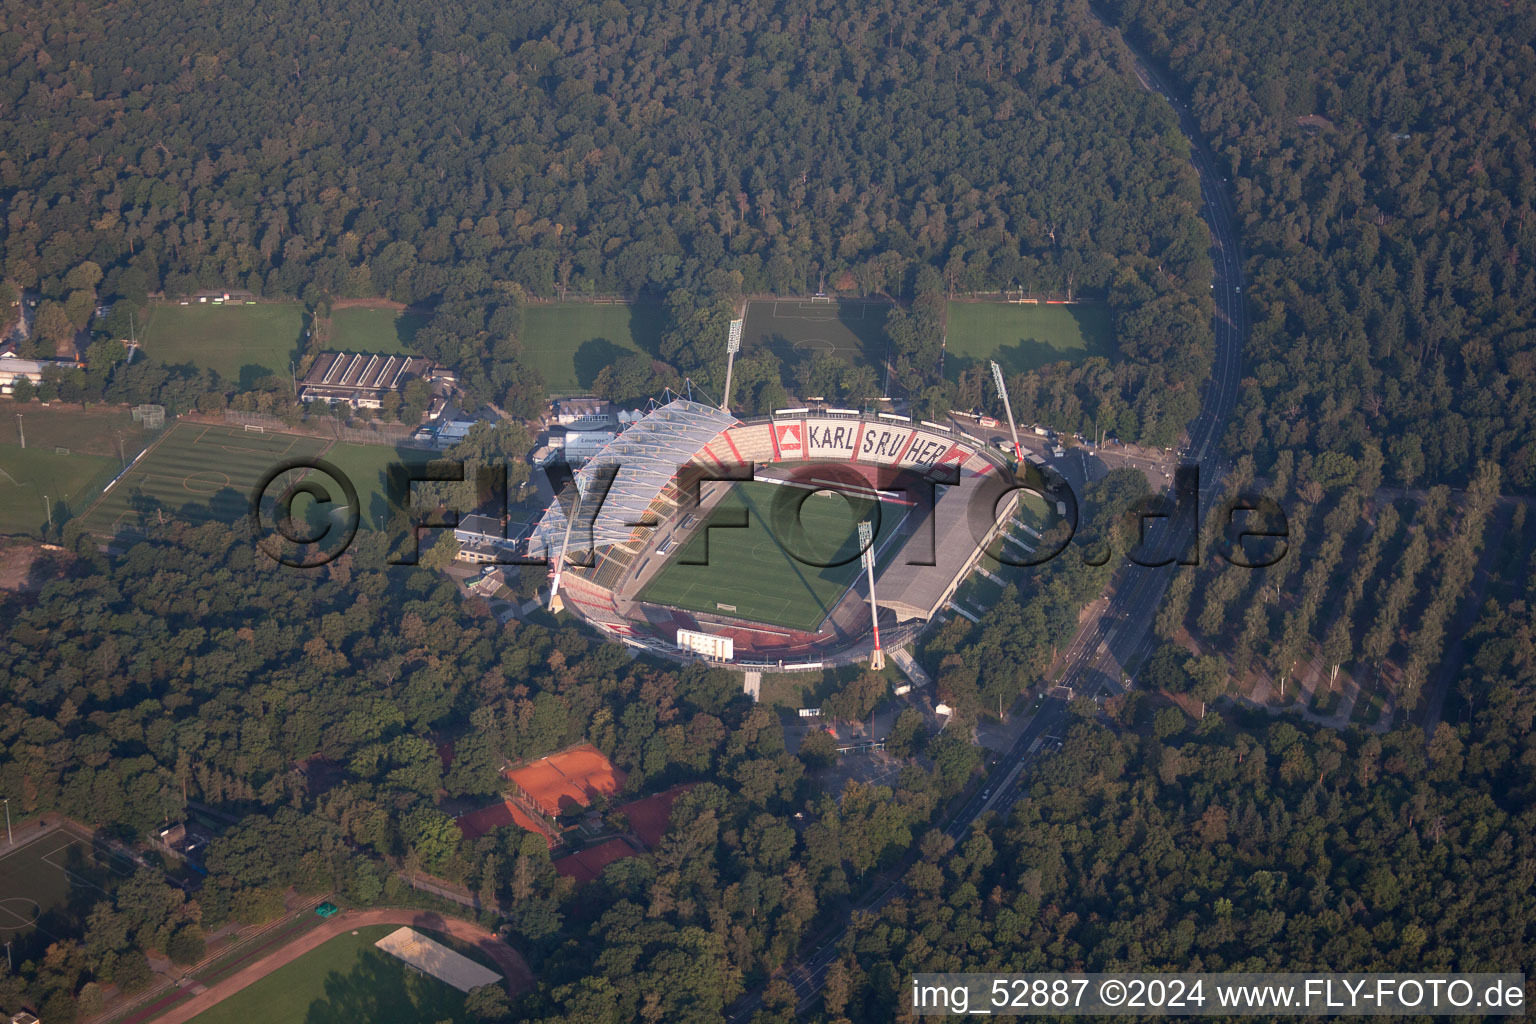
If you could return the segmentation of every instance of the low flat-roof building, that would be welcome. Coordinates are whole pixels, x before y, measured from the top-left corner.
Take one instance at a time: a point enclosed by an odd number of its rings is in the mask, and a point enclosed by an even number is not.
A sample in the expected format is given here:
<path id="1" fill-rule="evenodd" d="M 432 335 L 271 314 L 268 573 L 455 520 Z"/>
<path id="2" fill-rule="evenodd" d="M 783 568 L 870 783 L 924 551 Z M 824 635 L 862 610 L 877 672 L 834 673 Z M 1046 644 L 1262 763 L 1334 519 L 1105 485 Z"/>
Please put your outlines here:
<path id="1" fill-rule="evenodd" d="M 595 430 L 585 431 L 569 430 L 562 436 L 551 434 L 551 443 L 562 442 L 558 445 L 566 462 L 573 466 L 580 466 L 597 455 L 618 436 L 617 432 L 610 430 Z"/>
<path id="2" fill-rule="evenodd" d="M 612 404 L 605 400 L 592 397 L 572 397 L 558 399 L 552 403 L 553 422 L 560 425 L 569 425 L 586 418 L 612 416 Z"/>
<path id="3" fill-rule="evenodd" d="M 454 532 L 455 540 L 459 542 L 458 560 L 475 564 L 495 563 L 506 564 L 517 558 L 519 547 L 530 531 L 526 526 L 508 526 L 498 517 L 476 514 L 462 515 Z"/>
<path id="4" fill-rule="evenodd" d="M 346 404 L 356 408 L 380 409 L 385 393 L 400 391 L 409 380 L 428 376 L 432 369 L 431 361 L 421 356 L 334 352 L 324 352 L 319 355 L 300 384 L 300 400 L 306 403 L 321 401 L 333 404 Z"/>
<path id="5" fill-rule="evenodd" d="M 448 448 L 464 440 L 476 421 L 470 420 L 446 420 L 439 423 L 435 435 L 435 443 L 442 448 Z"/>
<path id="6" fill-rule="evenodd" d="M 62 360 L 42 360 L 26 359 L 7 353 L 0 357 L 0 394 L 11 395 L 17 380 L 26 379 L 35 386 L 42 383 L 45 370 L 51 367 L 72 368 L 78 364 Z"/>

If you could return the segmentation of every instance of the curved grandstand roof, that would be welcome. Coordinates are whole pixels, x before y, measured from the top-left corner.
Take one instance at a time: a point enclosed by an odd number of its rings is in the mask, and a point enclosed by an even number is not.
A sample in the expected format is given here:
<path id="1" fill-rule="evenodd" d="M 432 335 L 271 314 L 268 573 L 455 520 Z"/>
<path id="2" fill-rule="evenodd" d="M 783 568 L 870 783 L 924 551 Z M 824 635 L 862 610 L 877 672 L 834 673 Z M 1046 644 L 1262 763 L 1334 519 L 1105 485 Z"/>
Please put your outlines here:
<path id="1" fill-rule="evenodd" d="M 576 480 L 583 502 L 570 541 L 572 551 L 587 550 L 589 539 L 592 549 L 628 542 L 635 527 L 644 521 L 646 510 L 677 474 L 711 440 L 738 421 L 721 409 L 680 398 L 655 408 L 610 442 L 577 473 Z M 529 543 L 530 553 L 557 554 L 564 540 L 568 519 L 559 499 L 547 509 Z M 593 499 L 610 473 L 613 480 L 600 507 Z"/>

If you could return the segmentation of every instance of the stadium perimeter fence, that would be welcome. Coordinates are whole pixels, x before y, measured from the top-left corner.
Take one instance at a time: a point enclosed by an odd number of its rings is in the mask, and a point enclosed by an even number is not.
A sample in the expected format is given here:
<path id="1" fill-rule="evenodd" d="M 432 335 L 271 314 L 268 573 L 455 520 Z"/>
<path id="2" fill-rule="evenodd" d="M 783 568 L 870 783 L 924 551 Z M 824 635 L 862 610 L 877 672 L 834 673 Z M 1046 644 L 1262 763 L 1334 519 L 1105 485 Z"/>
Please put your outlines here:
<path id="1" fill-rule="evenodd" d="M 343 425 L 327 417 L 311 417 L 291 423 L 279 417 L 256 413 L 226 410 L 221 419 L 193 415 L 189 418 L 240 426 L 259 427 L 268 432 L 304 433 L 346 442 L 370 445 L 432 447 L 416 444 L 412 439 L 415 429 L 403 424 L 376 423 L 361 427 Z"/>

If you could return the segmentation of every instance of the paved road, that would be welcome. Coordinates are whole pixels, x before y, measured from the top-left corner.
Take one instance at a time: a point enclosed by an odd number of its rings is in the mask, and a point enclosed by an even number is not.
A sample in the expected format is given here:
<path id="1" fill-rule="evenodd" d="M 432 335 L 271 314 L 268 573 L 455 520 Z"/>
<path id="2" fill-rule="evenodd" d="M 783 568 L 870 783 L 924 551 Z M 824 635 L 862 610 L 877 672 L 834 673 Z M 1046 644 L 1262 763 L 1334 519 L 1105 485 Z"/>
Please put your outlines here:
<path id="1" fill-rule="evenodd" d="M 1189 140 L 1204 202 L 1203 214 L 1212 236 L 1215 353 L 1212 376 L 1203 395 L 1201 412 L 1191 424 L 1188 452 L 1200 468 L 1202 509 L 1223 473 L 1218 451 L 1221 430 L 1237 401 L 1247 323 L 1242 297 L 1241 256 L 1222 179 L 1190 113 L 1138 54 L 1136 72 L 1144 87 L 1159 94 L 1174 106 L 1183 132 Z M 1067 650 L 1058 658 L 1056 681 L 1087 697 L 1120 691 L 1121 668 L 1151 644 L 1154 615 L 1175 569 L 1127 565 L 1117 575 L 1111 594 L 1086 618 Z M 1047 699 L 992 772 L 991 781 L 968 800 L 944 830 L 959 839 L 985 811 L 1010 806 L 1024 791 L 1025 768 L 1065 726 L 1067 706 L 1061 699 Z M 797 994 L 799 1012 L 808 1012 L 848 930 L 846 925 L 827 934 L 785 975 Z M 905 890 L 898 879 L 882 882 L 853 910 L 875 911 Z M 732 1022 L 747 1021 L 761 1004 L 761 991 L 743 998 L 733 1009 Z M 1149 530 L 1153 549 L 1158 548 L 1156 530 Z"/>

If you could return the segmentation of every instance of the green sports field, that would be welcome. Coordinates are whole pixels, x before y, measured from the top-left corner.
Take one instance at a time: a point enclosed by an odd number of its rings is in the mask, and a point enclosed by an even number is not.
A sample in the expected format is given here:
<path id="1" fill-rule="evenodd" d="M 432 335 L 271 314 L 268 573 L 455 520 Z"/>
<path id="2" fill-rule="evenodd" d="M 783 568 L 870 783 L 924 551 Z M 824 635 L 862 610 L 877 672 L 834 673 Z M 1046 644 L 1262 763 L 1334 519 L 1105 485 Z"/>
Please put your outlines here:
<path id="1" fill-rule="evenodd" d="M 1008 373 L 1022 373 L 1057 361 L 1078 361 L 1093 356 L 1111 357 L 1114 352 L 1112 316 L 1108 307 L 1090 304 L 1021 304 L 997 302 L 948 302 L 947 310 L 945 376 L 956 381 L 961 371 L 979 362 L 996 359 Z"/>
<path id="2" fill-rule="evenodd" d="M 244 390 L 253 387 L 259 378 L 272 374 L 287 375 L 290 362 L 297 359 L 303 345 L 304 318 L 302 305 L 293 301 L 255 304 L 229 303 L 157 304 L 151 307 L 147 322 L 138 330 L 144 354 L 155 361 L 175 365 L 188 363 L 218 372 L 222 378 Z"/>
<path id="3" fill-rule="evenodd" d="M 414 341 L 416 333 L 429 320 L 426 314 L 412 312 L 400 312 L 387 308 L 348 307 L 332 310 L 326 344 L 328 350 L 385 354 L 415 354 Z"/>
<path id="4" fill-rule="evenodd" d="M 182 421 L 169 428 L 166 436 L 146 453 L 123 478 L 86 513 L 84 525 L 94 534 L 105 539 L 135 529 L 141 516 L 159 514 L 196 521 L 215 519 L 229 523 L 249 513 L 249 493 L 262 476 L 284 459 L 317 457 L 330 443 L 323 439 L 291 434 L 248 432 L 237 426 L 211 425 Z"/>
<path id="5" fill-rule="evenodd" d="M 24 432 L 27 450 L 64 447 L 74 454 L 90 454 L 130 459 L 160 434 L 158 430 L 149 430 L 133 420 L 129 410 L 119 407 L 97 405 L 88 407 L 58 402 L 45 406 L 35 403 L 5 406 L 8 415 L 0 416 L 0 442 L 20 444 Z"/>
<path id="6" fill-rule="evenodd" d="M 389 514 L 386 471 L 393 465 L 419 466 L 434 459 L 443 457 L 443 453 L 411 448 L 345 443 L 337 443 L 323 457 L 349 476 L 357 490 L 360 506 L 361 527 L 369 529 L 378 529 L 388 522 Z"/>
<path id="7" fill-rule="evenodd" d="M 0 941 L 15 942 L 14 956 L 17 962 L 40 955 L 49 943 L 78 937 L 91 909 L 134 871 L 134 864 L 104 846 L 99 846 L 86 834 L 66 825 L 0 856 Z"/>
<path id="8" fill-rule="evenodd" d="M 252 1024 L 256 1022 L 294 1022 L 298 1024 L 322 1024 L 364 1022 L 371 1024 L 427 1024 L 447 1020 L 466 1020 L 464 995 L 448 984 L 418 972 L 373 945 L 398 927 L 392 924 L 361 927 L 352 933 L 337 936 L 300 958 L 257 981 L 193 1018 L 194 1024 Z M 434 940 L 447 941 L 444 936 L 428 933 Z"/>
<path id="9" fill-rule="evenodd" d="M 666 313 L 660 305 L 647 303 L 550 303 L 528 305 L 523 312 L 524 329 L 520 338 L 524 362 L 541 374 L 551 394 L 572 394 L 588 390 L 601 370 L 621 357 L 638 352 L 656 353 Z"/>
<path id="10" fill-rule="evenodd" d="M 884 332 L 884 324 L 890 308 L 887 304 L 857 300 L 775 299 L 748 302 L 743 332 L 743 350 L 766 346 L 777 355 L 786 371 L 790 372 L 818 352 L 830 353 L 851 364 L 883 368 L 888 341 Z"/>
<path id="11" fill-rule="evenodd" d="M 24 534 L 40 536 L 49 514 L 48 505 L 50 501 L 53 523 L 60 524 L 80 513 L 89 502 L 122 467 L 117 457 L 71 453 L 63 455 L 52 448 L 41 448 L 34 444 L 25 449 L 9 444 L 0 446 L 0 534 Z"/>
<path id="12" fill-rule="evenodd" d="M 806 497 L 798 515 L 803 532 L 793 526 L 793 506 L 788 500 L 806 493 L 801 489 L 761 482 L 738 484 L 709 512 L 707 544 L 705 530 L 697 530 L 640 593 L 641 600 L 679 608 L 810 631 L 818 627 L 862 569 L 858 556 L 857 521 L 871 516 L 873 501 L 863 500 L 855 511 L 843 497 L 821 493 Z M 882 502 L 876 549 L 884 560 L 893 556 L 896 544 L 882 550 L 885 540 L 898 530 L 907 509 L 896 503 Z M 739 518 L 745 511 L 747 527 L 731 528 L 720 525 Z M 815 564 L 835 561 L 845 562 L 823 568 Z"/>

